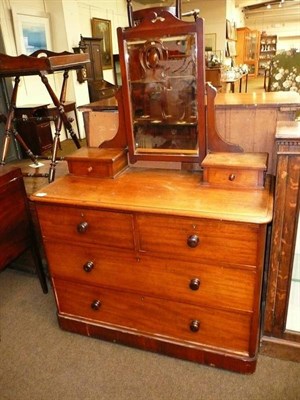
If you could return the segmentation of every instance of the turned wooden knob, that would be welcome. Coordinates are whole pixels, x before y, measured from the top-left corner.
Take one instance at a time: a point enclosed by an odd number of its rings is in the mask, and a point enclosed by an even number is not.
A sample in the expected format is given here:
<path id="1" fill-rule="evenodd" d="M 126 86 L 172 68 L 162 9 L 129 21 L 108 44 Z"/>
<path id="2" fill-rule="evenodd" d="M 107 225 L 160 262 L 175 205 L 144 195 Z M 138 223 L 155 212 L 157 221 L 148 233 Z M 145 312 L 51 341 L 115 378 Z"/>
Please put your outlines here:
<path id="1" fill-rule="evenodd" d="M 85 221 L 83 222 L 82 222 L 77 225 L 77 229 L 78 233 L 84 233 L 86 232 L 88 227 L 88 223 Z"/>
<path id="2" fill-rule="evenodd" d="M 199 242 L 199 237 L 197 235 L 193 234 L 194 235 L 190 235 L 187 240 L 187 243 L 189 247 L 194 248 L 198 246 Z"/>
<path id="3" fill-rule="evenodd" d="M 198 332 L 200 328 L 200 322 L 197 320 L 193 320 L 190 324 L 190 330 L 193 332 Z"/>
<path id="4" fill-rule="evenodd" d="M 91 308 L 96 311 L 100 309 L 101 305 L 101 301 L 99 300 L 94 300 L 91 304 Z"/>
<path id="5" fill-rule="evenodd" d="M 189 286 L 191 290 L 194 290 L 195 291 L 199 289 L 200 285 L 200 280 L 197 278 L 193 278 L 190 282 Z"/>
<path id="6" fill-rule="evenodd" d="M 234 181 L 236 177 L 236 175 L 232 173 L 233 174 L 230 174 L 228 179 L 230 180 L 228 181 Z"/>
<path id="7" fill-rule="evenodd" d="M 91 261 L 87 261 L 89 262 L 86 262 L 83 266 L 84 271 L 89 272 L 91 272 L 94 267 L 94 263 Z"/>

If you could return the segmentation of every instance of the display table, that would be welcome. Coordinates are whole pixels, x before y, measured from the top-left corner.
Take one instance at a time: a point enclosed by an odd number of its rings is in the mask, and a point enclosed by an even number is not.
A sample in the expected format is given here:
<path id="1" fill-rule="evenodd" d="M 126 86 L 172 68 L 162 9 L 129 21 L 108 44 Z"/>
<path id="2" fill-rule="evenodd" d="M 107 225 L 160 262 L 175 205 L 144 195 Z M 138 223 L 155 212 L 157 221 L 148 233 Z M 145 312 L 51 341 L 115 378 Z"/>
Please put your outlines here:
<path id="1" fill-rule="evenodd" d="M 221 78 L 221 84 L 224 84 L 226 88 L 226 92 L 236 93 L 235 92 L 235 85 L 236 83 L 239 84 L 239 93 L 242 93 L 242 86 L 243 78 L 245 81 L 245 87 L 244 92 L 247 93 L 248 83 L 248 73 L 245 73 L 236 78 L 223 80 Z"/>
<path id="2" fill-rule="evenodd" d="M 286 92 L 256 93 L 218 93 L 215 100 L 216 114 L 216 122 L 220 135 L 227 141 L 233 143 L 239 143 L 245 152 L 252 151 L 258 152 L 265 151 L 269 153 L 269 173 L 275 174 L 274 146 L 276 127 L 277 121 L 291 121 L 295 120 L 296 114 L 300 109 L 300 96 L 296 93 Z M 97 147 L 106 140 L 111 140 L 117 131 L 118 127 L 118 103 L 115 97 L 81 106 L 78 109 L 83 113 L 87 142 L 91 147 Z"/>
<path id="3" fill-rule="evenodd" d="M 82 53 L 76 54 L 67 52 L 57 53 L 45 50 L 39 50 L 28 56 L 22 55 L 15 57 L 4 54 L 0 54 L 0 77 L 15 77 L 15 84 L 12 92 L 8 114 L 5 129 L 5 135 L 1 158 L 1 164 L 4 166 L 12 134 L 16 138 L 24 150 L 26 154 L 32 161 L 36 168 L 40 167 L 37 158 L 28 145 L 18 133 L 14 126 L 15 110 L 17 99 L 18 89 L 21 76 L 39 75 L 56 108 L 55 124 L 56 130 L 54 139 L 50 169 L 47 175 L 50 182 L 54 180 L 57 152 L 62 124 L 67 128 L 76 147 L 80 149 L 80 144 L 71 124 L 66 115 L 63 104 L 66 99 L 67 83 L 70 70 L 83 68 L 89 60 L 88 56 Z M 51 74 L 58 71 L 63 71 L 63 81 L 59 98 L 56 95 L 50 85 L 46 75 Z M 36 173 L 35 176 L 45 176 L 45 174 L 40 174 Z M 50 120 L 45 115 L 44 120 Z"/>

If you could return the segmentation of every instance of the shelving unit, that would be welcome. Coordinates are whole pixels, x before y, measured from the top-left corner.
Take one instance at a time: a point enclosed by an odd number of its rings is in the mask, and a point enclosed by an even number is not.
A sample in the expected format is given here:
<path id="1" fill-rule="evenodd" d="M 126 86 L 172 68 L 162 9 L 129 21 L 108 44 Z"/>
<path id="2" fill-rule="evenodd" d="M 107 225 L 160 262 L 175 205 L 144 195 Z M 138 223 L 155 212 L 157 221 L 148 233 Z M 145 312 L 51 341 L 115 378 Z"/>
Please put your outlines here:
<path id="1" fill-rule="evenodd" d="M 258 74 L 263 75 L 266 68 L 268 67 L 269 63 L 276 54 L 277 48 L 277 36 L 275 35 L 268 35 L 262 34 L 260 40 L 260 52 L 259 57 Z"/>
<path id="2" fill-rule="evenodd" d="M 251 30 L 246 27 L 242 28 L 237 28 L 237 52 L 236 63 L 237 65 L 244 64 L 248 65 L 249 73 L 250 76 L 257 76 L 258 72 L 259 47 L 260 39 L 260 32 L 256 30 Z"/>

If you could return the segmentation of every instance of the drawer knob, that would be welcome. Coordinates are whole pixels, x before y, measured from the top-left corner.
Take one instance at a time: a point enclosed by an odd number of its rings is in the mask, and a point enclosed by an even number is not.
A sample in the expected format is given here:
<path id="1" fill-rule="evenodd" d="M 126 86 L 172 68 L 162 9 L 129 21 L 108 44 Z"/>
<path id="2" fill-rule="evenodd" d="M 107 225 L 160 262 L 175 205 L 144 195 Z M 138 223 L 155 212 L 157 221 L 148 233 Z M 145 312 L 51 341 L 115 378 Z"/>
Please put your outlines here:
<path id="1" fill-rule="evenodd" d="M 77 229 L 78 233 L 84 233 L 86 232 L 88 227 L 88 223 L 85 221 L 83 222 L 82 222 L 77 225 Z"/>
<path id="2" fill-rule="evenodd" d="M 91 261 L 87 261 L 89 262 L 86 262 L 83 266 L 84 271 L 87 272 L 91 272 L 94 267 L 94 263 Z"/>
<path id="3" fill-rule="evenodd" d="M 230 174 L 228 179 L 230 180 L 228 181 L 234 181 L 236 177 L 236 175 L 232 173 L 233 174 Z"/>
<path id="4" fill-rule="evenodd" d="M 193 320 L 190 324 L 190 330 L 193 332 L 198 332 L 200 328 L 200 322 L 197 320 Z"/>
<path id="5" fill-rule="evenodd" d="M 99 300 L 94 300 L 91 305 L 91 308 L 96 311 L 100 309 L 101 305 L 101 301 Z"/>
<path id="6" fill-rule="evenodd" d="M 199 289 L 200 285 L 200 280 L 197 278 L 193 278 L 190 282 L 189 286 L 191 290 L 195 291 Z"/>
<path id="7" fill-rule="evenodd" d="M 194 235 L 190 235 L 187 240 L 187 243 L 189 247 L 194 248 L 198 246 L 199 242 L 199 237 L 197 235 L 193 234 Z"/>

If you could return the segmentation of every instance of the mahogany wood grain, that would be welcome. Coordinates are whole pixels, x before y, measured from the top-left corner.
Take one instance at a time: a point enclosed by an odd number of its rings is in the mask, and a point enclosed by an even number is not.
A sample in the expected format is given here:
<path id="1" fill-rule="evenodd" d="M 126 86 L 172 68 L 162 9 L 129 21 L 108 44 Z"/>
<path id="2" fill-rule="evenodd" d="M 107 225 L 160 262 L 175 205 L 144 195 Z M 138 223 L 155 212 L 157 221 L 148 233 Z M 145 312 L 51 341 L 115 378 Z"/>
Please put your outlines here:
<path id="1" fill-rule="evenodd" d="M 71 242 L 74 243 L 78 242 L 85 243 L 98 243 L 102 245 L 111 246 L 118 248 L 134 249 L 133 226 L 133 219 L 132 215 L 125 213 L 119 213 L 86 209 L 81 207 L 76 208 L 54 207 L 44 205 L 37 210 L 42 233 L 44 238 L 56 237 L 58 240 Z M 79 231 L 79 225 L 86 222 L 86 229 Z"/>
<path id="2" fill-rule="evenodd" d="M 256 367 L 256 357 L 251 358 L 243 355 L 234 355 L 230 352 L 220 351 L 214 347 L 208 348 L 191 342 L 187 347 L 184 342 L 179 340 L 175 341 L 170 341 L 164 340 L 158 341 L 155 337 L 138 332 L 132 331 L 128 331 L 124 329 L 115 330 L 114 326 L 106 325 L 96 325 L 87 321 L 83 321 L 58 314 L 58 320 L 61 328 L 68 331 L 77 333 L 104 340 L 135 347 L 149 351 L 161 353 L 181 359 L 188 360 L 208 365 L 212 367 L 216 367 L 246 374 L 250 374 L 254 372 Z"/>
<path id="3" fill-rule="evenodd" d="M 220 349 L 233 350 L 239 354 L 254 356 L 249 348 L 249 335 L 252 319 L 250 314 L 246 314 L 223 311 L 217 309 L 197 306 L 180 302 L 175 303 L 169 300 L 107 289 L 102 287 L 88 286 L 64 281 L 56 278 L 53 285 L 57 294 L 58 310 L 60 315 L 76 316 L 83 319 L 97 321 L 104 324 L 108 323 L 125 330 L 137 330 L 142 333 L 166 338 L 189 342 L 218 347 Z M 194 320 L 200 320 L 200 328 L 198 332 L 191 332 L 190 323 Z M 101 305 L 97 311 L 90 307 L 95 300 L 100 300 Z"/>
<path id="4" fill-rule="evenodd" d="M 61 205 L 74 205 L 99 208 L 122 211 L 139 211 L 148 213 L 155 212 L 180 216 L 211 218 L 215 219 L 263 224 L 270 222 L 272 218 L 273 199 L 271 194 L 273 189 L 272 180 L 268 176 L 265 189 L 251 190 L 251 197 L 248 190 L 229 190 L 220 188 L 207 188 L 201 184 L 202 177 L 200 173 L 193 173 L 185 171 L 157 170 L 130 168 L 118 176 L 117 180 L 88 178 L 74 177 L 70 175 L 58 179 L 50 185 L 42 189 L 31 196 L 32 200 L 37 202 Z M 220 199 L 222 199 L 222 207 L 220 207 Z"/>
<path id="5" fill-rule="evenodd" d="M 213 304 L 218 308 L 243 312 L 251 312 L 253 308 L 257 270 L 253 268 L 221 262 L 202 262 L 192 259 L 188 261 L 179 260 L 175 257 L 156 257 L 153 263 L 153 257 L 123 250 L 121 254 L 112 249 L 104 248 L 99 242 L 92 245 L 79 245 L 75 247 L 71 244 L 62 243 L 55 240 L 47 239 L 45 243 L 51 274 L 54 278 L 60 278 L 68 281 L 72 280 L 80 283 L 103 286 L 130 292 L 136 292 L 151 296 L 167 298 L 177 302 L 179 298 L 184 302 L 209 306 Z M 191 282 L 196 276 L 199 281 L 199 288 L 191 289 Z M 84 268 L 88 261 L 94 265 L 88 273 Z"/>
<path id="6" fill-rule="evenodd" d="M 44 293 L 48 292 L 47 284 L 40 253 L 39 253 L 36 240 L 34 235 L 33 226 L 30 215 L 29 206 L 24 184 L 22 173 L 20 168 L 5 166 L 0 167 L 0 205 L 1 203 L 0 214 L 1 223 L 0 230 L 0 270 L 4 269 L 8 264 L 20 256 L 25 250 L 30 249 L 35 269 L 40 281 L 41 286 Z"/>

